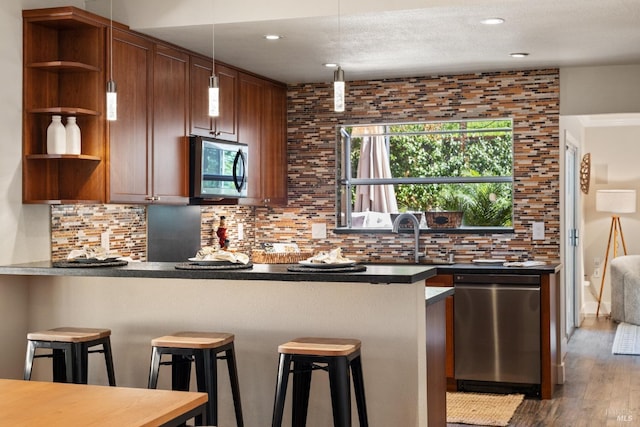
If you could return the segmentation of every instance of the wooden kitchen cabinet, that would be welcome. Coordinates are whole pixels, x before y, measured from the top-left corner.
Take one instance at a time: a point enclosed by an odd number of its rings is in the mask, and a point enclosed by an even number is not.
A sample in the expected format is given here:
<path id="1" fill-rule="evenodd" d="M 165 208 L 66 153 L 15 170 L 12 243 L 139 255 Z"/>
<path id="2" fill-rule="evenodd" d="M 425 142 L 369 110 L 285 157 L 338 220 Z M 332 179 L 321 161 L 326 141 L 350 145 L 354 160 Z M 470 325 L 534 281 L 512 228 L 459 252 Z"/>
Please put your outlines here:
<path id="1" fill-rule="evenodd" d="M 109 122 L 109 149 L 110 153 L 109 202 L 136 203 L 143 201 L 152 194 L 149 176 L 151 170 L 152 116 L 150 101 L 153 89 L 152 80 L 153 42 L 145 38 L 129 32 L 113 29 L 113 77 L 117 85 L 118 103 L 118 116 L 116 121 Z"/>
<path id="2" fill-rule="evenodd" d="M 168 203 L 186 204 L 188 200 L 188 154 L 186 137 L 188 124 L 189 62 L 188 54 L 179 50 L 158 44 L 147 38 L 131 32 L 114 29 L 113 46 L 113 71 L 118 93 L 118 120 L 109 123 L 110 170 L 109 201 L 118 203 Z"/>
<path id="3" fill-rule="evenodd" d="M 216 62 L 216 73 L 219 77 L 221 113 L 214 121 L 208 115 L 208 84 L 212 61 L 205 57 L 133 31 L 126 26 L 73 7 L 23 10 L 24 31 L 23 140 L 23 203 L 144 203 L 188 204 L 188 135 L 192 133 L 247 143 L 250 147 L 249 197 L 242 204 L 266 206 L 287 205 L 286 113 L 286 86 L 242 71 L 232 66 Z M 46 149 L 46 131 L 53 114 L 76 117 L 82 134 L 82 155 L 48 155 Z M 118 116 L 116 121 L 107 122 L 105 115 L 106 82 L 112 76 L 117 85 Z M 237 204 L 237 198 L 217 202 Z"/>
<path id="4" fill-rule="evenodd" d="M 104 68 L 105 24 L 93 15 L 72 7 L 62 7 L 49 9 L 23 10 L 23 46 L 23 202 L 56 204 L 63 203 L 95 203 L 104 200 L 105 153 L 104 148 L 104 91 L 105 73 Z M 82 153 L 78 155 L 47 155 L 46 134 L 52 115 L 62 115 L 64 124 L 68 116 L 76 116 L 82 135 Z"/>
<path id="5" fill-rule="evenodd" d="M 249 145 L 249 159 L 248 196 L 240 200 L 239 204 L 263 206 L 282 206 L 287 204 L 287 166 L 286 143 L 286 87 L 247 73 L 239 72 L 239 129 L 238 133 L 239 141 Z"/>
<path id="6" fill-rule="evenodd" d="M 455 380 L 454 363 L 454 296 L 450 296 L 446 298 L 445 305 L 446 331 L 446 338 L 445 342 L 446 350 L 446 362 L 445 367 L 447 382 L 447 389 L 454 392 L 457 388 Z M 453 287 L 453 274 L 437 274 L 437 275 L 426 280 L 426 286 L 443 287 Z"/>
<path id="7" fill-rule="evenodd" d="M 188 156 L 189 80 L 189 56 L 186 52 L 162 45 L 156 44 L 154 60 L 153 115 L 152 196 L 154 202 L 184 204 L 188 204 Z"/>
<path id="8" fill-rule="evenodd" d="M 210 58 L 192 55 L 190 59 L 190 95 L 191 99 L 190 134 L 212 137 L 219 139 L 236 142 L 238 141 L 238 70 L 220 63 L 216 63 L 216 75 L 218 76 L 219 88 L 220 114 L 217 118 L 213 118 L 208 115 L 208 94 L 209 78 L 212 73 L 212 62 Z"/>

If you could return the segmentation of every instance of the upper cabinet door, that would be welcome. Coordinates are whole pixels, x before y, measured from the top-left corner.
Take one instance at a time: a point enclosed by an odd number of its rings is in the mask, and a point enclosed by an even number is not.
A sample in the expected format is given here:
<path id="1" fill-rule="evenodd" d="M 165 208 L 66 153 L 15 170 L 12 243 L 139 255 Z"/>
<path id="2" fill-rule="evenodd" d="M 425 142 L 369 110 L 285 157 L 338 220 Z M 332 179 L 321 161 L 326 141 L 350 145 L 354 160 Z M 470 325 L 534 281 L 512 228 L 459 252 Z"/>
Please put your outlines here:
<path id="1" fill-rule="evenodd" d="M 162 45 L 156 44 L 155 50 L 153 72 L 153 201 L 163 203 L 188 203 L 188 143 L 187 139 L 189 110 L 189 55 L 185 52 Z"/>
<path id="2" fill-rule="evenodd" d="M 220 115 L 214 120 L 215 124 L 215 137 L 224 140 L 238 142 L 238 106 L 237 102 L 238 90 L 238 71 L 220 64 L 216 64 L 215 72 L 218 77 L 219 85 L 219 89 Z"/>
<path id="3" fill-rule="evenodd" d="M 224 140 L 238 142 L 238 105 L 237 101 L 238 89 L 238 70 L 216 63 L 216 73 L 219 83 L 220 116 L 213 118 L 208 115 L 208 92 L 209 78 L 212 74 L 212 61 L 208 58 L 197 56 L 191 56 L 190 75 L 191 116 L 190 125 L 190 133 L 205 136 L 214 137 Z"/>
<path id="4" fill-rule="evenodd" d="M 118 116 L 116 121 L 107 122 L 109 127 L 110 173 L 110 194 L 108 198 L 111 202 L 150 202 L 152 197 L 151 176 L 152 111 L 150 103 L 152 99 L 153 57 L 153 43 L 147 39 L 125 31 L 113 29 L 113 77 L 117 85 L 118 103 Z"/>

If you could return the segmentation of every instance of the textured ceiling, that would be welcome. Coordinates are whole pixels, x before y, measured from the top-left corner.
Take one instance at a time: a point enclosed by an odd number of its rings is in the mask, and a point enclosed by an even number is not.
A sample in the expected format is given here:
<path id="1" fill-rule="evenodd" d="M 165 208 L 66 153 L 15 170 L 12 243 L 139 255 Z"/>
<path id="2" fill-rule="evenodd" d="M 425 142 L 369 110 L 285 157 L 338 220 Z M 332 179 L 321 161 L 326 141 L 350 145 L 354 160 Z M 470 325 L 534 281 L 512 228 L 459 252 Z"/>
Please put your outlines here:
<path id="1" fill-rule="evenodd" d="M 333 72 L 321 64 L 328 62 L 339 62 L 349 80 L 400 77 L 527 68 L 640 63 L 640 0 L 480 0 L 422 1 L 422 8 L 398 9 L 404 4 L 415 7 L 416 1 L 406 0 L 371 2 L 376 12 L 369 12 L 356 0 L 340 0 L 336 4 L 335 15 L 312 13 L 298 13 L 299 18 L 255 20 L 248 22 L 217 23 L 213 39 L 211 23 L 171 25 L 170 13 L 156 19 L 161 25 L 152 25 L 154 8 L 147 9 L 143 20 L 132 16 L 119 16 L 121 20 L 138 30 L 209 55 L 215 40 L 215 58 L 286 83 L 332 81 Z M 481 19 L 495 16 L 505 18 L 505 24 L 490 26 L 480 24 Z M 282 34 L 284 38 L 273 43 L 261 37 L 268 33 Z M 256 2 L 237 0 L 235 7 L 246 7 L 248 12 Z M 529 52 L 529 56 L 516 60 L 508 55 L 512 52 Z M 247 13 L 247 17 L 254 18 L 256 14 Z M 338 3 L 342 12 L 338 18 Z"/>

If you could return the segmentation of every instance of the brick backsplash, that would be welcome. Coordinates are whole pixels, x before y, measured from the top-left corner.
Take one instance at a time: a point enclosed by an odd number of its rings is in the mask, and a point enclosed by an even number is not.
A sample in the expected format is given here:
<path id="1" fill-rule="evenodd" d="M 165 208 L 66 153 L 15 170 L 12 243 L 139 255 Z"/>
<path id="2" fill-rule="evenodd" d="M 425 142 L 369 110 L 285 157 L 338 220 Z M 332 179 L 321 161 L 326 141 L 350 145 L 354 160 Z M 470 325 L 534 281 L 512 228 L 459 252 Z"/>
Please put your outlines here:
<path id="1" fill-rule="evenodd" d="M 417 78 L 405 78 L 347 82 L 346 112 L 333 113 L 332 87 L 327 84 L 301 84 L 288 86 L 289 205 L 284 209 L 256 208 L 256 241 L 296 241 L 301 247 L 311 250 L 329 249 L 340 245 L 346 254 L 355 258 L 386 262 L 411 261 L 413 257 L 413 234 L 338 234 L 331 231 L 336 222 L 335 172 L 336 160 L 336 127 L 340 125 L 454 119 L 496 118 L 509 117 L 514 121 L 514 232 L 507 234 L 431 234 L 423 233 L 420 237 L 420 248 L 434 258 L 447 258 L 453 252 L 457 261 L 469 261 L 474 258 L 497 257 L 513 260 L 533 259 L 557 262 L 560 253 L 559 238 L 559 73 L 557 69 L 483 73 Z M 311 240 L 312 222 L 327 223 L 327 239 Z M 545 240 L 532 241 L 532 221 L 545 221 Z"/>
<path id="2" fill-rule="evenodd" d="M 288 90 L 288 165 L 289 204 L 285 208 L 224 206 L 202 207 L 202 246 L 210 245 L 221 215 L 226 215 L 228 232 L 234 248 L 246 252 L 258 247 L 261 242 L 297 242 L 303 250 L 325 250 L 340 246 L 344 253 L 355 258 L 386 262 L 409 261 L 413 259 L 413 234 L 376 234 L 372 233 L 334 234 L 336 211 L 335 183 L 336 147 L 336 126 L 347 124 L 386 123 L 448 119 L 513 118 L 514 127 L 514 232 L 507 234 L 464 233 L 460 234 L 421 234 L 419 247 L 435 258 L 444 258 L 453 252 L 457 261 L 469 261 L 474 258 L 497 257 L 513 260 L 532 259 L 557 262 L 560 252 L 559 167 L 559 73 L 557 69 L 545 69 L 347 82 L 347 103 L 345 113 L 333 113 L 332 86 L 326 83 L 289 85 Z M 99 205 L 75 205 L 51 207 L 51 251 L 53 260 L 64 259 L 70 250 L 85 244 L 100 244 L 100 234 L 106 230 L 111 232 L 111 249 L 140 260 L 146 259 L 146 227 L 144 206 Z M 533 241 L 531 225 L 535 221 L 545 221 L 545 240 Z M 311 239 L 311 223 L 327 224 L 327 239 Z M 243 222 L 244 240 L 238 240 L 237 224 Z"/>

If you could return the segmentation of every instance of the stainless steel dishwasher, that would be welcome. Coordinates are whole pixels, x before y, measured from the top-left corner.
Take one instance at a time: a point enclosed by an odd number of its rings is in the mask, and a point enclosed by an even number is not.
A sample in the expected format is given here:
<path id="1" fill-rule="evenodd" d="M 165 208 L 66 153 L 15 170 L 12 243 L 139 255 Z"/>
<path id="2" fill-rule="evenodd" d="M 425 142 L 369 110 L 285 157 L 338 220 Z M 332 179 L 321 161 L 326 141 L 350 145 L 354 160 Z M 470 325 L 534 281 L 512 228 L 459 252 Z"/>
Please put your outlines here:
<path id="1" fill-rule="evenodd" d="M 459 390 L 505 392 L 516 390 L 522 391 L 530 395 L 539 395 L 541 378 L 540 297 L 540 275 L 485 274 L 455 274 L 454 279 L 455 294 L 454 311 L 455 376 Z"/>

